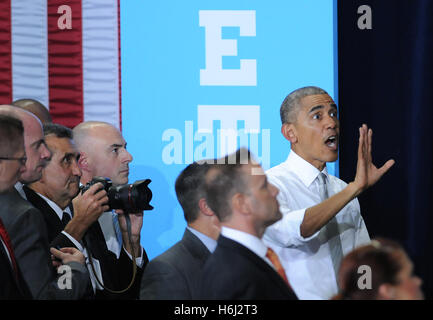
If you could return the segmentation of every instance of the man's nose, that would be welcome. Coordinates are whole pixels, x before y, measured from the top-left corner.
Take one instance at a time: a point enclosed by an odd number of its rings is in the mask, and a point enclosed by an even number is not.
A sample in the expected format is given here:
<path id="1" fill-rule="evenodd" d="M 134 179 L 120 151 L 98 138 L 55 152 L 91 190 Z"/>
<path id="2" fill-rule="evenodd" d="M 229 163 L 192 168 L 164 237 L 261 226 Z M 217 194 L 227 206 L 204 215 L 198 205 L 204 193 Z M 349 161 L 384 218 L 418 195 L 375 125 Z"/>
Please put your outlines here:
<path id="1" fill-rule="evenodd" d="M 72 171 L 73 175 L 81 177 L 82 173 L 80 168 L 78 164 L 78 161 L 73 161 L 72 167 Z"/>
<path id="2" fill-rule="evenodd" d="M 330 115 L 328 114 L 329 115 L 325 116 L 326 129 L 330 128 L 331 129 L 336 129 L 338 126 L 338 122 L 339 124 L 338 118 Z"/>
<path id="3" fill-rule="evenodd" d="M 131 161 L 132 163 L 133 158 L 131 154 L 128 152 L 129 151 L 125 149 L 125 153 L 124 162 L 130 163 Z"/>
<path id="4" fill-rule="evenodd" d="M 279 189 L 274 185 L 270 183 L 270 187 L 271 189 L 272 195 L 276 197 L 279 193 Z"/>
<path id="5" fill-rule="evenodd" d="M 46 144 L 47 143 L 42 143 L 40 147 L 40 157 L 41 159 L 45 159 L 49 161 L 50 161 L 52 156 L 52 152 L 51 151 Z"/>

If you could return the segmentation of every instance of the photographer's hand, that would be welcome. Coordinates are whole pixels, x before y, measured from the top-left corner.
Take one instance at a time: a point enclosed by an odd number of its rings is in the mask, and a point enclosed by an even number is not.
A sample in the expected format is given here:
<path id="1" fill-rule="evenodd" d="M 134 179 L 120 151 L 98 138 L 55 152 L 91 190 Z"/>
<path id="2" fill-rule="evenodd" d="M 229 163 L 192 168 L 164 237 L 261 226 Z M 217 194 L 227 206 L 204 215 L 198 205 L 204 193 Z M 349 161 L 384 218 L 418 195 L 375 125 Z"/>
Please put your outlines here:
<path id="1" fill-rule="evenodd" d="M 83 254 L 78 249 L 70 247 L 66 247 L 62 248 L 59 250 L 55 248 L 50 248 L 50 249 L 53 266 L 57 269 L 60 265 L 75 261 L 83 265 L 85 265 L 85 258 Z"/>
<path id="2" fill-rule="evenodd" d="M 74 216 L 64 229 L 71 236 L 78 241 L 80 241 L 91 224 L 95 222 L 100 217 L 102 213 L 109 210 L 107 194 L 101 183 L 96 183 L 89 188 L 84 194 L 79 193 L 72 201 L 74 209 Z"/>
<path id="3" fill-rule="evenodd" d="M 138 258 L 141 254 L 140 236 L 143 223 L 143 211 L 138 213 L 130 213 L 129 215 L 131 223 L 131 240 L 133 244 L 135 256 Z M 122 233 L 122 237 L 124 246 L 127 251 L 131 254 L 131 247 L 129 242 L 126 223 L 126 219 L 123 210 L 118 209 L 114 211 L 118 214 L 119 223 Z"/>

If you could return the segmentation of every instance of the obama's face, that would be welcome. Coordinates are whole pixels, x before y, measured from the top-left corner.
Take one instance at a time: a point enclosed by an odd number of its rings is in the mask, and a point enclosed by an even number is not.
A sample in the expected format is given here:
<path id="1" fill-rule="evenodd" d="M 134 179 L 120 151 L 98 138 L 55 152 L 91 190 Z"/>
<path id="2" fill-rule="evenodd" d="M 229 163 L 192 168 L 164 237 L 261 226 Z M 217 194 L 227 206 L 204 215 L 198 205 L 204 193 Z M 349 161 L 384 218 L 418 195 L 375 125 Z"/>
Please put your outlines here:
<path id="1" fill-rule="evenodd" d="M 283 124 L 283 130 L 288 130 L 286 135 L 292 144 L 292 148 L 297 154 L 321 171 L 327 162 L 332 162 L 337 160 L 338 156 L 339 128 L 339 121 L 337 117 L 337 106 L 330 96 L 326 94 L 320 94 L 303 97 L 300 101 L 300 106 L 295 123 Z"/>

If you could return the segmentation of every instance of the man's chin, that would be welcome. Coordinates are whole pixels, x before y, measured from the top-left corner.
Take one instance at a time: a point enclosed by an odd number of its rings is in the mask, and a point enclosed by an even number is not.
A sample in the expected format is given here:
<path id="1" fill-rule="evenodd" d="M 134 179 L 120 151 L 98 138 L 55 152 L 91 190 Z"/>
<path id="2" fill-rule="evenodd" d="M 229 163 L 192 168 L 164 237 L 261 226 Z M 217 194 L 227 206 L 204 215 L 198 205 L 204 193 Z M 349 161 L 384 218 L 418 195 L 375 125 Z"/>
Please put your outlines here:
<path id="1" fill-rule="evenodd" d="M 334 150 L 328 149 L 325 156 L 324 157 L 324 162 L 333 162 L 337 161 L 338 157 L 338 149 Z"/>
<path id="2" fill-rule="evenodd" d="M 112 179 L 113 186 L 114 185 L 123 185 L 128 183 L 128 177 L 117 177 L 116 179 Z"/>
<path id="3" fill-rule="evenodd" d="M 39 181 L 42 177 L 42 172 L 40 171 L 36 171 L 31 175 L 21 175 L 20 179 L 19 181 L 24 184 L 30 184 Z"/>

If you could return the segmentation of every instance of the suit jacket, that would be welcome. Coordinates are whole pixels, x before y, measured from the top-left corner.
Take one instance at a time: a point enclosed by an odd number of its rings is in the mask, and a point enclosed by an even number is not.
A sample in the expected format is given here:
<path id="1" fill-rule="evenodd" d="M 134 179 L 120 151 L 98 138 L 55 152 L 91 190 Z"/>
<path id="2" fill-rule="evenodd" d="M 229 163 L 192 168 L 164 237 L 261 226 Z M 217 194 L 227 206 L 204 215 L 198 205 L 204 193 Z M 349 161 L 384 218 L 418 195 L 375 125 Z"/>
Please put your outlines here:
<path id="1" fill-rule="evenodd" d="M 146 268 L 144 272 L 141 284 L 140 299 L 177 300 L 199 299 L 199 295 L 201 272 L 203 266 L 206 260 L 210 255 L 209 251 L 199 238 L 195 236 L 192 232 L 186 229 L 182 239 L 166 251 L 151 261 Z"/>
<path id="2" fill-rule="evenodd" d="M 0 216 L 10 236 L 17 263 L 22 273 L 22 275 L 34 299 L 80 299 L 89 294 L 88 289 L 90 284 L 88 271 L 84 265 L 76 262 L 67 263 L 71 268 L 72 274 L 72 290 L 61 289 L 58 285 L 58 278 L 60 277 L 52 266 L 46 229 L 45 225 L 39 211 L 35 208 L 27 201 L 22 198 L 14 187 L 11 191 L 0 194 Z"/>
<path id="3" fill-rule="evenodd" d="M 237 242 L 220 235 L 217 247 L 215 251 L 206 262 L 202 272 L 201 295 L 201 299 L 236 300 L 240 299 L 257 300 L 255 299 L 264 300 L 298 299 L 295 295 L 276 271 L 260 257 L 244 246 Z"/>
<path id="4" fill-rule="evenodd" d="M 83 238 L 84 246 L 91 255 L 93 259 L 97 259 L 100 265 L 104 286 L 114 290 L 121 290 L 126 288 L 132 279 L 132 261 L 123 249 L 118 259 L 112 251 L 108 250 L 102 230 L 98 221 L 96 221 L 87 230 Z M 75 245 L 67 236 L 62 233 L 63 229 L 62 223 L 55 211 L 50 207 L 46 201 L 30 188 L 25 186 L 23 188 L 28 200 L 37 208 L 45 221 L 48 239 L 53 247 L 75 247 Z M 107 290 L 96 290 L 95 299 L 137 299 L 139 294 L 141 277 L 143 272 L 144 267 L 148 261 L 147 256 L 143 249 L 144 255 L 144 264 L 142 268 L 137 267 L 137 273 L 134 283 L 130 289 L 121 294 L 111 293 Z M 71 213 L 73 209 L 71 205 Z"/>
<path id="5" fill-rule="evenodd" d="M 32 297 L 30 292 L 23 278 L 21 271 L 19 269 L 17 274 L 18 279 L 16 279 L 11 263 L 9 259 L 5 248 L 0 239 L 0 300 L 14 300 L 31 299 Z"/>

